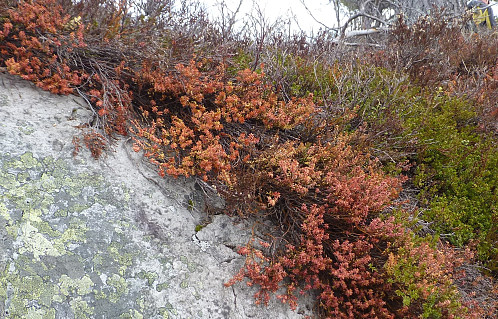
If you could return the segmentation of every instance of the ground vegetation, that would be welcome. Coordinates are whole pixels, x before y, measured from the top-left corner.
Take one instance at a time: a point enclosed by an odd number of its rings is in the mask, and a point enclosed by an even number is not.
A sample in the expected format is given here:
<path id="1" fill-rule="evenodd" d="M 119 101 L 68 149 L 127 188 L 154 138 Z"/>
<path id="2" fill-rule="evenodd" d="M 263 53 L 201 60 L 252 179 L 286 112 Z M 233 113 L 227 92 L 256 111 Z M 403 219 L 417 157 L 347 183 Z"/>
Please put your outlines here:
<path id="1" fill-rule="evenodd" d="M 256 31 L 234 31 L 234 16 L 212 22 L 200 5 L 191 2 L 76 0 L 6 0 L 0 7 L 0 67 L 56 94 L 77 94 L 84 98 L 94 117 L 81 125 L 82 135 L 74 137 L 76 154 L 84 144 L 96 158 L 112 150 L 113 138 L 131 136 L 135 149 L 157 167 L 158 175 L 196 178 L 202 186 L 220 194 L 227 203 L 222 212 L 273 224 L 266 239 L 248 239 L 248 244 L 237 251 L 246 257 L 245 265 L 226 286 L 242 281 L 259 288 L 254 300 L 265 305 L 273 296 L 295 308 L 300 294 L 310 293 L 317 296 L 316 315 L 326 318 L 483 318 L 496 316 L 496 294 L 472 289 L 472 282 L 492 282 L 498 271 L 497 224 L 498 165 L 496 88 L 498 83 L 497 34 L 466 31 L 466 20 L 449 20 L 440 15 L 426 16 L 409 25 L 401 16 L 388 32 L 376 35 L 376 46 L 356 44 L 352 47 L 323 31 L 313 37 L 285 32 L 278 24 L 255 20 Z"/>

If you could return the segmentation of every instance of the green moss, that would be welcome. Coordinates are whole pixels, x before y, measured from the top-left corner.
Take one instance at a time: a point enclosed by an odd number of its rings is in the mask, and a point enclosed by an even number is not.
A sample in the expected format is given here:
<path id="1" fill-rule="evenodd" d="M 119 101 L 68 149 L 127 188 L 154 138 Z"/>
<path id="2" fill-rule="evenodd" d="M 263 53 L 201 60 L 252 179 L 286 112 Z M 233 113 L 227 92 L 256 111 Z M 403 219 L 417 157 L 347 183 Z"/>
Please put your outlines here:
<path id="1" fill-rule="evenodd" d="M 253 57 L 248 53 L 240 49 L 237 54 L 233 57 L 233 64 L 231 64 L 227 70 L 229 74 L 235 76 L 240 70 L 249 69 L 251 68 L 251 64 L 253 60 Z"/>

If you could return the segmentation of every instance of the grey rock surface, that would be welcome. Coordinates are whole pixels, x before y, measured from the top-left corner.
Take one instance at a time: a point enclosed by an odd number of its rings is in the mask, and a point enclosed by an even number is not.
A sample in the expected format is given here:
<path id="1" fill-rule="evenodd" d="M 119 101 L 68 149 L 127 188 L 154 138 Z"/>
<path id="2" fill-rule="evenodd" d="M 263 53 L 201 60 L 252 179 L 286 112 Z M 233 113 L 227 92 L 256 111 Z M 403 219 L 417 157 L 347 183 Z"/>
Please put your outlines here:
<path id="1" fill-rule="evenodd" d="M 255 305 L 252 296 L 257 290 L 242 283 L 229 288 L 223 286 L 240 268 L 245 260 L 232 249 L 250 239 L 251 228 L 245 220 L 234 224 L 234 219 L 222 215 L 212 216 L 206 226 L 206 214 L 196 205 L 199 195 L 192 181 L 179 179 L 162 179 L 143 161 L 140 155 L 131 151 L 130 140 L 121 139 L 105 159 L 94 161 L 85 149 L 73 158 L 72 138 L 80 134 L 76 126 L 89 120 L 91 114 L 82 100 L 73 96 L 56 96 L 38 89 L 32 84 L 9 75 L 0 73 L 0 318 L 300 318 L 310 314 L 309 307 L 302 306 L 294 312 L 274 299 L 267 308 Z"/>

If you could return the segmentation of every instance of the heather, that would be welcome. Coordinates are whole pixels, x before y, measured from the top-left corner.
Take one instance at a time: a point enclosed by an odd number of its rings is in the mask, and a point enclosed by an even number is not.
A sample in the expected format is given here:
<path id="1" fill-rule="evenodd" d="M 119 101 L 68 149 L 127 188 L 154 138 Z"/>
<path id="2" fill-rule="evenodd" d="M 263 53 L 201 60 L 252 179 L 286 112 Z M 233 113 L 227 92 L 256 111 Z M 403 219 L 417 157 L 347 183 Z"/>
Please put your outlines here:
<path id="1" fill-rule="evenodd" d="M 498 252 L 496 246 L 498 150 L 496 144 L 496 35 L 471 33 L 457 24 L 436 16 L 423 18 L 409 26 L 401 18 L 389 33 L 380 36 L 381 48 L 341 46 L 322 33 L 310 39 L 297 35 L 286 35 L 260 21 L 261 33 L 238 33 L 225 24 L 213 22 L 194 4 L 185 2 L 174 9 L 166 1 L 150 9 L 125 2 L 36 0 L 5 2 L 0 9 L 0 63 L 10 74 L 16 74 L 53 93 L 81 95 L 95 115 L 90 123 L 81 123 L 81 136 L 74 136 L 75 157 L 84 145 L 97 158 L 112 150 L 113 138 L 128 136 L 134 141 L 134 149 L 156 166 L 159 175 L 196 178 L 206 190 L 218 192 L 227 203 L 221 212 L 272 223 L 266 239 L 251 239 L 237 251 L 246 257 L 245 265 L 226 286 L 242 281 L 258 287 L 254 302 L 265 304 L 274 296 L 294 308 L 299 294 L 310 293 L 317 297 L 316 316 L 327 318 L 476 318 L 492 315 L 494 305 L 475 298 L 462 298 L 460 283 L 469 264 L 480 265 L 484 275 L 496 276 Z"/>

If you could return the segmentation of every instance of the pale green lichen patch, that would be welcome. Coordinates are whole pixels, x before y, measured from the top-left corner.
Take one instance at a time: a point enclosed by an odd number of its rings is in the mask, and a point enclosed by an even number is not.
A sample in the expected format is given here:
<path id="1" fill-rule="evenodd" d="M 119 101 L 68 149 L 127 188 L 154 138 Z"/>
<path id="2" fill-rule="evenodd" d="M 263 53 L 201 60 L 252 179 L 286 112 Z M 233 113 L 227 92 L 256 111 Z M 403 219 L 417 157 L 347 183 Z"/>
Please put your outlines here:
<path id="1" fill-rule="evenodd" d="M 183 280 L 180 284 L 180 288 L 185 289 L 189 287 L 189 285 L 188 280 Z"/>
<path id="2" fill-rule="evenodd" d="M 124 266 L 131 266 L 133 261 L 133 258 L 136 253 L 135 254 L 131 252 L 124 252 L 123 249 L 123 245 L 118 242 L 112 242 L 108 247 L 108 251 L 109 255 L 117 261 L 119 265 Z"/>
<path id="3" fill-rule="evenodd" d="M 4 203 L 0 203 L 0 217 L 2 217 L 8 224 L 8 225 L 12 224 L 12 218 L 10 216 L 9 211 L 8 213 L 7 208 Z"/>
<path id="4" fill-rule="evenodd" d="M 31 126 L 25 125 L 27 126 L 18 126 L 19 132 L 20 130 L 23 134 L 27 135 L 30 135 L 35 131 L 33 127 Z"/>
<path id="5" fill-rule="evenodd" d="M 51 313 L 50 308 L 52 298 L 56 292 L 56 287 L 39 276 L 23 276 L 18 273 L 22 272 L 16 270 L 12 273 L 8 274 L 4 277 L 7 283 L 7 297 L 6 303 L 9 305 L 8 312 L 12 318 L 27 317 L 31 311 L 31 315 L 35 315 L 34 309 L 39 309 L 39 312 Z"/>
<path id="6" fill-rule="evenodd" d="M 110 288 L 111 286 L 111 293 L 109 294 L 109 298 L 108 298 L 110 302 L 115 303 L 120 299 L 120 297 L 127 293 L 128 293 L 128 285 L 125 279 L 117 274 L 113 274 L 110 278 L 107 279 L 106 283 Z"/>
<path id="7" fill-rule="evenodd" d="M 8 189 L 19 186 L 20 184 L 16 175 L 14 174 L 3 171 L 0 171 L 0 187 L 2 187 Z"/>
<path id="8" fill-rule="evenodd" d="M 36 260 L 40 260 L 40 256 L 60 256 L 61 254 L 53 245 L 43 234 L 39 233 L 37 228 L 32 226 L 29 221 L 27 221 L 21 225 L 21 239 L 23 242 L 23 246 L 19 248 L 19 253 L 23 254 L 27 252 L 31 252 Z"/>
<path id="9" fill-rule="evenodd" d="M 122 319 L 143 319 L 144 317 L 142 314 L 135 309 L 130 309 L 128 312 L 121 314 L 119 318 Z"/>
<path id="10" fill-rule="evenodd" d="M 60 237 L 60 241 L 64 244 L 71 243 L 76 243 L 85 242 L 86 240 L 86 234 L 88 230 L 88 229 L 87 225 L 82 221 L 77 219 L 71 222 L 70 221 L 69 227 L 64 231 Z"/>
<path id="11" fill-rule="evenodd" d="M 37 168 L 41 166 L 41 163 L 35 158 L 34 158 L 32 153 L 31 152 L 27 152 L 20 156 L 20 161 L 17 161 L 12 164 L 16 163 L 15 164 L 15 167 L 20 168 L 26 169 Z"/>
<path id="12" fill-rule="evenodd" d="M 162 306 L 159 310 L 160 313 L 163 319 L 169 319 L 170 317 L 167 309 L 163 307 Z"/>
<path id="13" fill-rule="evenodd" d="M 160 292 L 168 288 L 169 288 L 169 284 L 166 282 L 161 283 L 156 285 L 156 289 L 159 293 Z"/>
<path id="14" fill-rule="evenodd" d="M 29 308 L 27 313 L 25 317 L 23 318 L 30 319 L 55 319 L 55 309 L 43 309 Z"/>
<path id="15" fill-rule="evenodd" d="M 158 274 L 153 272 L 150 272 L 142 270 L 137 274 L 138 278 L 144 279 L 147 280 L 147 284 L 150 286 L 152 286 L 154 282 L 158 277 Z"/>
<path id="16" fill-rule="evenodd" d="M 85 187 L 89 187 L 100 188 L 103 186 L 104 181 L 102 176 L 97 175 L 93 175 L 86 173 L 79 174 L 77 179 L 71 178 L 66 177 L 64 180 L 64 184 L 67 188 L 68 192 L 71 197 L 79 197 Z M 91 202 L 92 198 L 85 198 Z"/>
<path id="17" fill-rule="evenodd" d="M 39 221 L 34 221 L 36 222 L 30 221 L 38 230 L 40 232 L 47 235 L 52 238 L 60 237 L 61 235 L 62 234 L 58 231 L 53 229 L 50 223 L 40 219 Z"/>
<path id="18" fill-rule="evenodd" d="M 77 279 L 73 279 L 68 276 L 64 274 L 59 278 L 59 284 L 60 294 L 66 297 L 76 294 L 82 296 L 80 295 L 85 295 L 91 292 L 94 285 L 93 281 L 92 281 L 88 275 L 86 275 L 81 278 Z"/>
<path id="19" fill-rule="evenodd" d="M 0 266 L 0 302 L 9 314 L 7 318 L 53 318 L 68 315 L 75 318 L 93 318 L 95 314 L 108 313 L 110 318 L 117 318 L 123 314 L 142 319 L 142 310 L 136 302 L 137 292 L 144 288 L 131 290 L 127 278 L 132 278 L 131 269 L 140 250 L 126 233 L 137 229 L 134 223 L 120 215 L 119 207 L 125 207 L 128 190 L 109 185 L 100 174 L 78 173 L 60 160 L 55 160 L 51 157 L 38 159 L 30 152 L 17 157 L 12 157 L 8 154 L 0 154 L 0 221 L 7 226 L 1 230 L 5 240 L 0 243 L 0 250 L 6 251 L 7 261 Z M 153 284 L 157 277 L 155 273 L 145 271 L 143 287 Z"/>
<path id="20" fill-rule="evenodd" d="M 52 193 L 56 191 L 60 188 L 60 185 L 57 185 L 57 181 L 55 177 L 50 175 L 49 173 L 43 173 L 40 179 L 40 185 L 41 189 L 49 193 Z"/>
<path id="21" fill-rule="evenodd" d="M 181 256 L 180 259 L 180 261 L 186 265 L 188 270 L 191 272 L 194 272 L 197 268 L 197 264 L 193 262 L 189 261 L 189 259 L 185 256 Z"/>
<path id="22" fill-rule="evenodd" d="M 175 316 L 178 314 L 177 310 L 175 309 L 171 303 L 167 302 L 165 306 L 161 308 L 160 307 L 160 311 L 165 319 L 171 317 L 167 314 L 170 313 Z"/>
<path id="23" fill-rule="evenodd" d="M 92 261 L 95 267 L 98 268 L 98 267 L 103 265 L 103 258 L 100 254 L 96 254 L 93 258 Z"/>
<path id="24" fill-rule="evenodd" d="M 77 297 L 69 301 L 72 310 L 76 319 L 85 319 L 91 317 L 92 314 L 94 314 L 94 307 L 88 305 L 87 301 L 83 300 L 82 299 L 81 297 Z"/>

